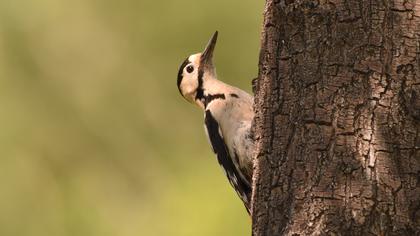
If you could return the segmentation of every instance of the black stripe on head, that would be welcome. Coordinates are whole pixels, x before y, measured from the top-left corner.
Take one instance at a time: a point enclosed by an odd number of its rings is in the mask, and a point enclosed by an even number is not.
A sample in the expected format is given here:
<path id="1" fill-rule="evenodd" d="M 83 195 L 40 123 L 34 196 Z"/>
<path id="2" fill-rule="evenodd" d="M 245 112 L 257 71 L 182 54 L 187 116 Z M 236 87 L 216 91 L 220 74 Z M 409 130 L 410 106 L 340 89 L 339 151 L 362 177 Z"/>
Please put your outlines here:
<path id="1" fill-rule="evenodd" d="M 201 65 L 200 65 L 198 69 L 198 86 L 196 95 L 195 99 L 197 100 L 201 100 L 204 99 L 204 95 L 203 82 L 204 71 Z"/>
<path id="2" fill-rule="evenodd" d="M 181 65 L 178 72 L 177 82 L 177 86 L 179 91 L 181 94 L 182 96 L 182 94 L 180 86 L 181 83 L 183 78 L 183 71 L 186 66 L 191 63 L 188 59 L 187 57 Z"/>

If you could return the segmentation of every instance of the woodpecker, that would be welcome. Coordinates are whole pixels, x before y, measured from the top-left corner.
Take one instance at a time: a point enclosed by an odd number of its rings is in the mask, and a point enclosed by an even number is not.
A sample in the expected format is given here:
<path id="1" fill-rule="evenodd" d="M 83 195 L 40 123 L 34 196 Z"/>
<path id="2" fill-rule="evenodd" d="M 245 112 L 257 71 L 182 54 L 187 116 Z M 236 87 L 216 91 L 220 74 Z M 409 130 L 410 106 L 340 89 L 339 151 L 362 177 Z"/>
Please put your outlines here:
<path id="1" fill-rule="evenodd" d="M 216 70 L 213 64 L 213 54 L 217 40 L 218 32 L 216 31 L 213 35 L 202 53 L 194 54 L 185 59 L 178 70 L 177 84 L 179 91 L 184 98 L 189 102 L 196 105 L 204 111 L 204 125 L 207 137 L 217 158 L 218 162 L 224 171 L 229 181 L 243 202 L 249 214 L 250 212 L 252 173 L 253 169 L 252 160 L 254 145 L 250 131 L 252 121 L 254 116 L 253 107 L 253 97 L 246 92 L 240 89 L 229 85 L 217 79 Z"/>

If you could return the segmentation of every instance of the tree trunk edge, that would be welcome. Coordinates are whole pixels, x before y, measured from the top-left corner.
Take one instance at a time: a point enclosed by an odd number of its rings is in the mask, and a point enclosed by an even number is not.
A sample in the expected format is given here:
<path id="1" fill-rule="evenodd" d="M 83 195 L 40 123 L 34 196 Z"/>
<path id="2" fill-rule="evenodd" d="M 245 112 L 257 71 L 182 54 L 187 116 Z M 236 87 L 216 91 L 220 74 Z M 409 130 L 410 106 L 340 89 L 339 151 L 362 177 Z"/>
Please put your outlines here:
<path id="1" fill-rule="evenodd" d="M 290 53 L 291 49 L 300 47 L 295 45 L 290 45 L 290 35 L 285 35 L 291 21 L 299 26 L 299 12 L 304 22 L 313 13 L 320 15 L 338 9 L 335 16 L 340 24 L 357 24 L 353 21 L 359 17 L 371 20 L 367 13 L 375 14 L 377 9 L 363 10 L 368 1 L 339 2 L 291 1 L 267 0 L 264 11 L 264 21 L 261 36 L 259 75 L 253 86 L 255 95 L 254 108 L 256 113 L 252 129 L 256 144 L 254 164 L 252 207 L 252 235 L 300 235 L 322 235 L 326 234 L 355 235 L 362 233 L 368 235 L 420 235 L 420 107 L 420 19 L 420 3 L 415 0 L 402 2 L 392 1 L 371 1 L 372 5 L 376 4 L 386 10 L 378 10 L 384 28 L 381 35 L 369 36 L 368 42 L 374 45 L 379 40 L 383 47 L 380 60 L 372 59 L 363 54 L 347 65 L 339 60 L 336 65 L 332 65 L 331 77 L 337 77 L 346 66 L 351 67 L 352 73 L 362 78 L 357 83 L 369 85 L 367 100 L 372 100 L 372 104 L 354 99 L 351 108 L 343 107 L 338 103 L 332 103 L 339 111 L 360 112 L 359 116 L 372 114 L 368 119 L 361 118 L 353 123 L 353 127 L 360 125 L 366 120 L 372 120 L 371 127 L 380 127 L 371 134 L 370 148 L 363 148 L 361 144 L 357 144 L 361 131 L 348 131 L 347 123 L 342 124 L 341 114 L 334 114 L 333 120 L 323 119 L 311 119 L 307 117 L 317 117 L 315 111 L 310 115 L 294 110 L 286 118 L 284 106 L 288 105 L 284 89 L 290 88 L 291 78 L 300 79 L 288 71 L 282 76 L 283 69 L 290 69 L 285 61 L 292 59 L 298 64 L 306 60 Z M 390 213 L 383 212 L 387 207 L 382 205 L 382 201 L 374 201 L 373 213 L 359 222 L 351 215 L 351 210 L 356 207 L 351 201 L 346 203 L 342 211 L 337 215 L 345 218 L 334 223 L 319 223 L 320 219 L 306 219 L 320 227 L 326 227 L 316 232 L 312 226 L 302 225 L 302 231 L 295 230 L 297 226 L 293 222 L 293 214 L 299 211 L 295 194 L 301 197 L 300 188 L 296 186 L 296 179 L 309 168 L 318 165 L 295 168 L 300 159 L 290 161 L 303 153 L 294 147 L 294 141 L 304 141 L 296 139 L 296 135 L 304 133 L 301 129 L 307 129 L 309 133 L 320 129 L 321 138 L 331 134 L 333 146 L 323 147 L 318 150 L 328 149 L 324 158 L 327 162 L 337 153 L 336 147 L 344 141 L 346 148 L 354 148 L 347 141 L 354 138 L 356 143 L 353 152 L 360 151 L 360 156 L 365 157 L 365 163 L 359 163 L 348 157 L 343 158 L 343 179 L 337 178 L 332 180 L 345 183 L 346 187 L 352 188 L 358 179 L 359 168 L 370 173 L 372 179 L 365 180 L 373 186 L 366 186 L 362 180 L 360 198 L 363 206 L 363 191 L 373 191 L 372 197 L 387 197 L 387 191 L 397 199 L 408 199 L 405 205 L 395 199 L 392 204 L 396 212 Z M 396 42 L 398 34 L 407 32 L 387 26 L 401 23 L 401 21 L 411 22 L 408 31 L 414 31 L 405 42 Z M 383 113 L 403 122 L 389 129 L 382 128 L 380 121 Z M 394 51 L 386 50 L 386 46 L 401 48 L 402 59 L 396 63 Z M 333 189 L 334 193 L 340 192 L 343 198 L 349 200 L 351 191 Z M 387 174 L 381 173 L 384 168 L 391 168 L 390 179 L 380 179 Z M 280 131 L 286 131 L 286 138 L 279 134 L 278 124 L 290 126 Z M 386 85 L 372 85 L 378 75 L 380 84 L 384 80 L 392 80 Z M 353 12 L 352 3 L 359 3 L 360 16 Z M 378 166 L 384 160 L 394 158 L 392 165 Z M 311 215 L 315 218 L 326 218 L 323 212 Z M 305 81 L 301 83 L 316 87 L 318 82 Z M 395 100 L 399 102 L 394 111 L 389 108 Z M 308 211 L 316 210 L 312 205 L 305 202 Z M 347 98 L 340 91 L 335 99 Z M 350 7 L 348 15 L 344 15 L 341 10 Z M 390 184 L 389 190 L 381 187 L 382 183 Z M 386 142 L 391 140 L 392 145 L 381 143 L 381 137 Z M 376 94 L 375 86 L 385 89 Z M 280 143 L 285 150 L 279 150 L 275 145 Z M 388 92 L 396 92 L 392 96 L 388 96 Z M 354 233 L 343 231 L 355 229 Z M 320 92 L 315 88 L 315 97 Z M 405 56 L 412 60 L 404 61 Z M 344 155 L 350 150 L 343 150 Z M 383 106 L 389 110 L 382 111 Z M 303 24 L 311 25 L 312 21 Z M 306 72 L 312 72 L 310 67 Z M 399 171 L 405 172 L 399 176 Z M 328 53 L 327 57 L 334 58 Z M 294 115 L 296 120 L 290 119 Z M 285 138 L 279 142 L 278 138 Z M 312 217 L 308 212 L 307 217 Z"/>

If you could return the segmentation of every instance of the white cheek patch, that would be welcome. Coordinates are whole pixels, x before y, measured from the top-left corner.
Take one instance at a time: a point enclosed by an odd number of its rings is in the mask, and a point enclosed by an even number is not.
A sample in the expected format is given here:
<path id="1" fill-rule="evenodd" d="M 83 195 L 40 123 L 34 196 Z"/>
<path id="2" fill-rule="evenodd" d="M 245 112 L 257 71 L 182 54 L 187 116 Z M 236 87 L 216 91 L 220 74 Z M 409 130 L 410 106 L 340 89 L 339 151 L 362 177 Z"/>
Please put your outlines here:
<path id="1" fill-rule="evenodd" d="M 184 68 L 183 72 L 183 76 L 182 80 L 180 84 L 180 90 L 182 91 L 182 95 L 189 101 L 194 104 L 197 91 L 199 85 L 198 82 L 198 67 L 201 53 L 197 53 L 199 54 L 190 55 L 192 56 L 188 57 L 189 64 Z M 187 72 L 186 68 L 191 65 L 194 67 L 194 70 L 190 73 Z"/>
<path id="2" fill-rule="evenodd" d="M 190 96 L 196 92 L 198 85 L 198 82 L 195 78 L 194 80 L 195 74 L 196 73 L 191 73 L 193 74 L 189 74 L 185 75 L 181 84 L 181 88 L 185 96 Z"/>

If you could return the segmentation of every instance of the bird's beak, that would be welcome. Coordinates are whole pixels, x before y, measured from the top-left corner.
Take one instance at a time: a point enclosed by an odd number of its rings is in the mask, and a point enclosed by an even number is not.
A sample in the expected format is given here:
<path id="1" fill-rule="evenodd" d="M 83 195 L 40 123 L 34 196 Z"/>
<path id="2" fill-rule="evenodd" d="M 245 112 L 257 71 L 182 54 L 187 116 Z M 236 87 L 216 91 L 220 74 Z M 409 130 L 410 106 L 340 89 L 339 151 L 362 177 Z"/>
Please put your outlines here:
<path id="1" fill-rule="evenodd" d="M 199 63 L 205 66 L 205 67 L 212 66 L 212 62 L 213 52 L 215 48 L 217 40 L 218 32 L 219 31 L 216 31 L 211 38 L 202 54 L 200 59 L 201 63 Z"/>

